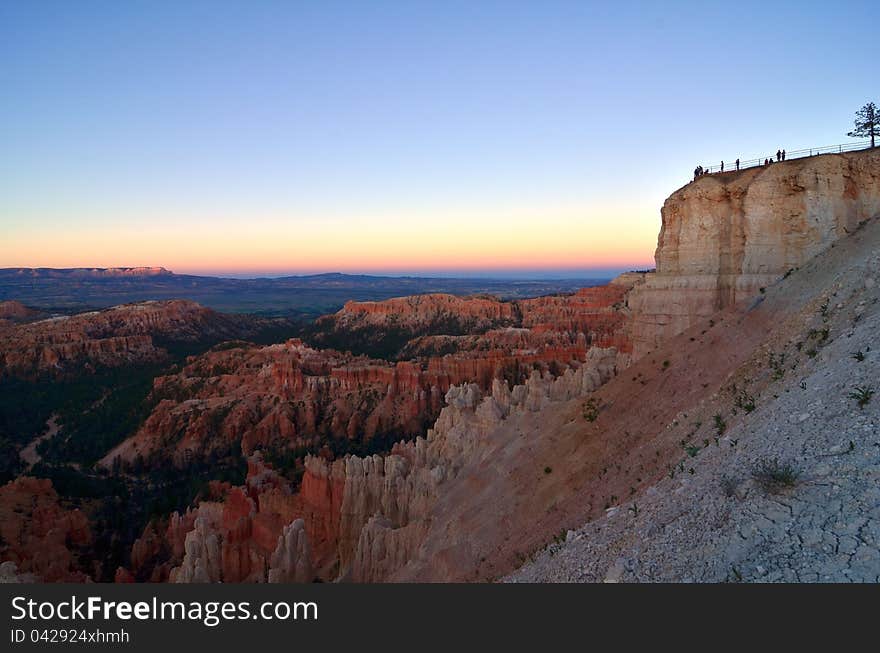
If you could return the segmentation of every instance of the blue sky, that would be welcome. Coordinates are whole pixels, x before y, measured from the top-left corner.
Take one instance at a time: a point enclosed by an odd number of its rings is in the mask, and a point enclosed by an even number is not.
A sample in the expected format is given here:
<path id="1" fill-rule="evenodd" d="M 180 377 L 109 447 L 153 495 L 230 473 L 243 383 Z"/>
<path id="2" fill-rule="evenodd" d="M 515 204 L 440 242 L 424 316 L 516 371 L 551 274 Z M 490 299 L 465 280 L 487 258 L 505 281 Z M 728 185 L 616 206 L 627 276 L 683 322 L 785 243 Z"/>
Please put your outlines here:
<path id="1" fill-rule="evenodd" d="M 854 111 L 868 100 L 880 101 L 876 80 L 878 3 L 860 2 L 448 2 L 3 2 L 0 14 L 0 265 L 160 265 L 186 272 L 320 272 L 327 271 L 468 272 L 641 267 L 651 260 L 663 198 L 685 182 L 696 165 L 847 141 Z"/>

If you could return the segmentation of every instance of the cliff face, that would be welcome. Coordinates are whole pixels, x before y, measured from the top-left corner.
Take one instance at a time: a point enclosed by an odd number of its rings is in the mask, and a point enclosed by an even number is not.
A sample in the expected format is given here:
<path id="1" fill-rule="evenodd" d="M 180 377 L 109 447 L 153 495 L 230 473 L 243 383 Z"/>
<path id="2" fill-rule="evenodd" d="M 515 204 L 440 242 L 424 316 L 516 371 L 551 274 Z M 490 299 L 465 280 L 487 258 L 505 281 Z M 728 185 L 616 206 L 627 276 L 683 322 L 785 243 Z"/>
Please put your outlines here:
<path id="1" fill-rule="evenodd" d="M 398 298 L 377 302 L 348 302 L 337 314 L 322 319 L 334 321 L 337 328 L 352 329 L 369 325 L 387 327 L 392 318 L 399 327 L 415 330 L 428 326 L 440 320 L 449 319 L 461 324 L 470 324 L 472 328 L 484 328 L 506 322 L 511 323 L 516 319 L 514 302 L 502 302 L 492 297 L 462 297 L 446 294 L 425 294 Z"/>
<path id="2" fill-rule="evenodd" d="M 662 208 L 662 224 L 655 256 L 657 268 L 629 297 L 628 303 L 633 312 L 634 357 L 640 357 L 670 337 L 722 309 L 759 294 L 762 289 L 832 245 L 838 239 L 854 231 L 860 222 L 880 214 L 880 149 L 793 160 L 760 168 L 702 177 L 669 196 Z"/>

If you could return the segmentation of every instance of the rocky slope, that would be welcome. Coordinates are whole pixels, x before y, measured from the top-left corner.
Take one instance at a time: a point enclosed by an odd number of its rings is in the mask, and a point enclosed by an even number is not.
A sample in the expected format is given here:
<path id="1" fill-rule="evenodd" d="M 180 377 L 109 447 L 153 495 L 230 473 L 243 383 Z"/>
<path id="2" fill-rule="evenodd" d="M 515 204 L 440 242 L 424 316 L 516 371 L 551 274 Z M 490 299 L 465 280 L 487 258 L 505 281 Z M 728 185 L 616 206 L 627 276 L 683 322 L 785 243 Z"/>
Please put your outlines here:
<path id="1" fill-rule="evenodd" d="M 869 150 L 793 160 L 779 165 L 701 177 L 669 196 L 662 209 L 662 224 L 656 255 L 656 272 L 647 276 L 645 283 L 630 295 L 628 302 L 634 313 L 633 336 L 635 358 L 657 347 L 665 339 L 727 307 L 757 294 L 760 290 L 829 247 L 836 240 L 854 231 L 859 222 L 880 213 L 880 150 Z"/>
<path id="2" fill-rule="evenodd" d="M 778 318 L 744 362 L 734 365 L 722 388 L 695 401 L 655 434 L 654 442 L 680 441 L 679 453 L 667 473 L 631 496 L 621 497 L 593 521 L 571 530 L 508 579 L 514 581 L 569 581 L 828 582 L 880 582 L 880 400 L 871 394 L 879 391 L 880 363 L 877 336 L 880 330 L 880 221 L 876 218 L 785 279 L 767 287 L 764 301 L 743 315 L 710 328 L 713 339 L 736 343 L 745 324 L 768 312 Z M 659 351 L 697 356 L 688 333 L 702 339 L 695 328 Z M 681 363 L 674 359 L 670 372 Z"/>
<path id="3" fill-rule="evenodd" d="M 508 518 L 497 509 L 513 497 L 502 498 L 503 488 L 492 487 L 488 474 L 473 472 L 501 462 L 497 449 L 499 432 L 508 432 L 523 419 L 528 419 L 554 403 L 582 396 L 608 380 L 615 372 L 615 350 L 592 349 L 587 361 L 577 369 L 570 369 L 557 378 L 535 372 L 526 383 L 510 389 L 506 383 L 496 380 L 489 394 L 472 384 L 452 388 L 446 395 L 447 404 L 432 430 L 414 442 L 397 444 L 389 456 L 351 457 L 330 463 L 316 458 L 307 459 L 303 490 L 304 501 L 330 507 L 331 543 L 335 544 L 339 579 L 368 582 L 419 576 L 424 570 L 421 561 L 431 559 L 429 577 L 436 579 L 468 578 L 476 561 L 473 546 L 493 547 L 499 542 L 480 531 L 476 541 L 468 543 L 463 531 L 455 533 L 456 519 L 462 500 L 472 510 L 482 504 L 480 529 L 503 533 L 496 518 Z M 432 548 L 441 543 L 435 538 L 442 533 L 443 543 L 439 552 Z M 460 493 L 466 489 L 467 499 Z"/>

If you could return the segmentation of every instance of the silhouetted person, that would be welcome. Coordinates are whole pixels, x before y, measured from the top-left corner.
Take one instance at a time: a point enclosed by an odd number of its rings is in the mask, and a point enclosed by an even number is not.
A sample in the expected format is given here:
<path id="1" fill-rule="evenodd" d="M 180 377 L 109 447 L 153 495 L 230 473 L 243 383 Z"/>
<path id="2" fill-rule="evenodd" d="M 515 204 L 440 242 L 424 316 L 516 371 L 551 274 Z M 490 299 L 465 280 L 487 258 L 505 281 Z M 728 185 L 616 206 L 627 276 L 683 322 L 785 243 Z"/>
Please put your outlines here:
<path id="1" fill-rule="evenodd" d="M 784 149 L 783 148 L 781 155 L 782 153 L 782 161 L 785 161 L 786 157 L 786 153 Z"/>
<path id="2" fill-rule="evenodd" d="M 767 166 L 769 162 L 769 161 L 766 157 L 764 161 L 764 166 Z"/>
<path id="3" fill-rule="evenodd" d="M 694 173 L 694 178 L 696 179 L 700 176 L 701 172 L 701 168 L 699 166 L 695 168 Z"/>
<path id="4" fill-rule="evenodd" d="M 781 150 L 777 150 L 776 156 L 776 160 L 779 161 L 781 160 Z"/>
<path id="5" fill-rule="evenodd" d="M 722 161 L 720 165 L 720 172 L 724 173 L 724 162 Z"/>
<path id="6" fill-rule="evenodd" d="M 741 170 L 740 169 L 740 160 L 738 157 L 735 162 L 735 166 L 737 171 Z"/>

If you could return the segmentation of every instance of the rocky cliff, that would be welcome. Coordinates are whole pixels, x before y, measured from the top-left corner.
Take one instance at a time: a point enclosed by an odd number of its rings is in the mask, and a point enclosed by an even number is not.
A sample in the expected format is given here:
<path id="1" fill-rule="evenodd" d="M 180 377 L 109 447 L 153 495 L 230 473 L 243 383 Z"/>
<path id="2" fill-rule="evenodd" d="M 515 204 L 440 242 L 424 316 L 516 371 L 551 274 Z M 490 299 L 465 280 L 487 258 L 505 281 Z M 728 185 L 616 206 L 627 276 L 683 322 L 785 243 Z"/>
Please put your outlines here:
<path id="1" fill-rule="evenodd" d="M 443 394 L 456 379 L 440 370 L 423 370 L 421 366 L 406 362 L 394 364 L 327 350 L 315 350 L 295 339 L 282 344 L 263 347 L 245 345 L 215 350 L 193 359 L 176 374 L 155 378 L 152 396 L 157 405 L 139 431 L 108 454 L 103 461 L 108 465 L 118 458 L 129 463 L 140 457 L 150 464 L 174 463 L 183 467 L 189 460 L 232 448 L 247 455 L 260 448 L 288 451 L 304 447 L 343 449 L 350 443 L 367 444 L 377 436 L 405 437 L 420 434 L 441 409 Z"/>
<path id="2" fill-rule="evenodd" d="M 657 347 L 663 341 L 724 308 L 756 296 L 765 288 L 856 229 L 859 223 L 880 213 L 880 149 L 792 160 L 764 167 L 701 177 L 669 196 L 661 210 L 662 222 L 656 253 L 656 271 L 631 293 L 627 302 L 634 313 L 633 334 L 635 358 Z"/>

